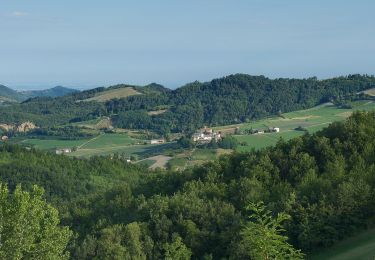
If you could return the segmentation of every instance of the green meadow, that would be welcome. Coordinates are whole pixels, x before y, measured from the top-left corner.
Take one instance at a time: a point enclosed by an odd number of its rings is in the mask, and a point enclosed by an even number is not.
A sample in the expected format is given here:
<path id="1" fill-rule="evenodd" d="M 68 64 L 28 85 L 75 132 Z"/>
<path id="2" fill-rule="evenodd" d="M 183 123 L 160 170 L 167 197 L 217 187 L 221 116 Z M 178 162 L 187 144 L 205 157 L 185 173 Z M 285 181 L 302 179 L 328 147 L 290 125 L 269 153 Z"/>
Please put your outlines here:
<path id="1" fill-rule="evenodd" d="M 242 131 L 252 129 L 264 130 L 270 127 L 280 127 L 280 132 L 276 133 L 234 135 L 241 144 L 237 149 L 238 152 L 248 151 L 252 149 L 259 149 L 273 145 L 281 138 L 287 140 L 304 134 L 304 131 L 296 130 L 296 128 L 301 127 L 308 131 L 309 133 L 313 133 L 322 129 L 331 123 L 337 121 L 341 121 L 350 116 L 353 111 L 358 110 L 375 110 L 375 101 L 359 101 L 351 103 L 352 109 L 345 109 L 339 108 L 331 104 L 324 104 L 310 109 L 291 112 L 283 114 L 279 117 L 274 117 L 236 126 Z"/>

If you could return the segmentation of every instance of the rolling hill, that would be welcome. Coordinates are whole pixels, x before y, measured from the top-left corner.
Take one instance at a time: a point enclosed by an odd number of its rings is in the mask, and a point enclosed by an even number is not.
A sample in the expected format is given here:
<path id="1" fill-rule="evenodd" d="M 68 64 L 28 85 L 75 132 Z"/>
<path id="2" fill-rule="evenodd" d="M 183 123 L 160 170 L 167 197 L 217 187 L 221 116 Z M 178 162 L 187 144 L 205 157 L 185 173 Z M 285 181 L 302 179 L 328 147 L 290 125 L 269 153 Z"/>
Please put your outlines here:
<path id="1" fill-rule="evenodd" d="M 60 86 L 57 86 L 52 88 L 43 90 L 39 90 L 23 91 L 19 93 L 25 98 L 23 99 L 38 97 L 51 97 L 55 98 L 56 97 L 60 97 L 69 94 L 79 92 L 78 90 L 64 87 Z"/>
<path id="2" fill-rule="evenodd" d="M 3 85 L 0 85 L 0 101 L 5 102 L 21 102 L 26 100 L 30 98 L 41 97 L 53 97 L 51 98 L 60 97 L 69 94 L 79 92 L 78 90 L 67 88 L 60 86 L 48 89 L 40 90 L 39 90 L 17 91 Z"/>
<path id="3" fill-rule="evenodd" d="M 0 100 L 11 102 L 15 102 L 20 101 L 23 99 L 22 94 L 14 90 L 3 85 L 0 85 Z"/>
<path id="4" fill-rule="evenodd" d="M 95 119 L 104 116 L 109 117 L 113 123 L 114 127 L 132 129 L 148 129 L 162 135 L 172 132 L 181 132 L 188 134 L 203 126 L 217 126 L 243 123 L 302 109 L 307 109 L 329 101 L 346 106 L 347 102 L 358 99 L 373 99 L 373 97 L 363 94 L 356 94 L 375 87 L 375 77 L 364 75 L 352 75 L 321 80 L 315 78 L 301 79 L 290 79 L 286 78 L 272 79 L 262 76 L 254 76 L 243 74 L 236 74 L 206 82 L 194 82 L 173 90 L 154 83 L 146 86 L 118 85 L 106 88 L 102 87 L 54 98 L 39 97 L 28 100 L 19 105 L 14 105 L 12 110 L 1 111 L 3 123 L 11 123 L 30 120 L 42 127 L 61 125 Z"/>

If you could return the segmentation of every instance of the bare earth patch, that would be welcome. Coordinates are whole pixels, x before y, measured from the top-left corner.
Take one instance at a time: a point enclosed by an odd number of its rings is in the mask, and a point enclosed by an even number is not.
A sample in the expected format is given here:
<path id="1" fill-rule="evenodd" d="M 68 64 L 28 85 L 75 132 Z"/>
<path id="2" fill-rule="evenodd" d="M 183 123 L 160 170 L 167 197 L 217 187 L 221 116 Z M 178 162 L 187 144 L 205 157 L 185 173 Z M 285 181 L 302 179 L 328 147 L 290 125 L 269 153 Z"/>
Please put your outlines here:
<path id="1" fill-rule="evenodd" d="M 149 111 L 148 114 L 149 115 L 159 115 L 164 113 L 168 110 L 166 109 L 162 109 L 164 110 Z"/>
<path id="2" fill-rule="evenodd" d="M 147 158 L 147 160 L 152 160 L 157 161 L 154 164 L 149 167 L 149 169 L 154 169 L 161 168 L 165 169 L 168 162 L 168 161 L 172 159 L 172 157 L 162 155 L 158 155 L 156 156 L 155 156 Z"/>

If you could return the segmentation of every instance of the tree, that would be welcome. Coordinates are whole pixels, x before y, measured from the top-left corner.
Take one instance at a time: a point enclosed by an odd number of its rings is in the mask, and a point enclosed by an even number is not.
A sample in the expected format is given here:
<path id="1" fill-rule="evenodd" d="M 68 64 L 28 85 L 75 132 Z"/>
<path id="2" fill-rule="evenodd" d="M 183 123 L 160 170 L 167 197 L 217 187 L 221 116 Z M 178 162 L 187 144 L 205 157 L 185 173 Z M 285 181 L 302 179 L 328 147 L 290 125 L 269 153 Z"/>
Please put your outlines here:
<path id="1" fill-rule="evenodd" d="M 142 260 L 146 259 L 151 258 L 151 253 L 153 245 L 152 239 L 147 235 L 145 233 L 140 224 L 136 222 L 134 222 L 127 225 L 114 225 L 101 230 L 100 238 L 98 239 L 97 246 L 97 253 L 95 259 L 127 259 Z M 82 256 L 86 258 L 88 256 L 84 255 Z"/>
<path id="2" fill-rule="evenodd" d="M 238 143 L 237 139 L 232 136 L 226 136 L 218 143 L 219 147 L 225 149 L 236 149 L 238 145 Z"/>
<path id="3" fill-rule="evenodd" d="M 279 213 L 275 218 L 271 216 L 271 211 L 267 210 L 262 202 L 258 203 L 251 203 L 247 208 L 253 212 L 250 216 L 249 220 L 245 225 L 241 232 L 243 241 L 242 242 L 252 258 L 257 259 L 303 259 L 303 255 L 300 250 L 296 250 L 287 241 L 288 237 L 280 234 L 285 231 L 282 223 L 290 218 L 290 216 L 284 213 Z"/>
<path id="4" fill-rule="evenodd" d="M 66 227 L 60 227 L 59 222 L 58 211 L 47 203 L 42 197 L 45 190 L 34 185 L 31 193 L 22 190 L 20 185 L 17 186 L 14 193 L 10 193 L 6 185 L 0 183 L 0 259 L 68 259 L 70 255 L 66 251 L 67 244 L 73 233 Z"/>
<path id="5" fill-rule="evenodd" d="M 189 149 L 193 148 L 195 144 L 191 138 L 185 137 L 184 136 L 180 138 L 177 142 L 180 147 Z"/>
<path id="6" fill-rule="evenodd" d="M 168 260 L 176 260 L 174 259 L 183 260 L 189 260 L 191 257 L 192 253 L 190 249 L 186 247 L 186 246 L 182 241 L 181 237 L 177 235 L 172 243 L 167 243 L 164 245 L 165 255 L 165 259 Z"/>

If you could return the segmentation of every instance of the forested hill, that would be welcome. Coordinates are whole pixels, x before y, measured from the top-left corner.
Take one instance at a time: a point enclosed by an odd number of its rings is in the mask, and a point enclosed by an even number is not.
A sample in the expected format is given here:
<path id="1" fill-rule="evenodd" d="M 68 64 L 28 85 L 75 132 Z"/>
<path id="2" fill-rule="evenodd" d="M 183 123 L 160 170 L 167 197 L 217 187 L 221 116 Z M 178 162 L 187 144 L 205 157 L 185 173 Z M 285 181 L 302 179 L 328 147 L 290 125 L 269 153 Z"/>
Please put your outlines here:
<path id="1" fill-rule="evenodd" d="M 22 95 L 16 91 L 7 87 L 3 85 L 0 85 L 0 100 L 1 100 L 18 101 L 22 100 Z"/>
<path id="2" fill-rule="evenodd" d="M 37 97 L 50 97 L 54 98 L 55 97 L 59 97 L 73 93 L 75 93 L 79 92 L 78 90 L 64 87 L 60 86 L 57 86 L 52 88 L 41 90 L 37 90 L 23 91 L 19 93 L 22 94 L 24 100 L 25 99 Z"/>
<path id="3" fill-rule="evenodd" d="M 49 89 L 39 90 L 17 91 L 3 85 L 0 85 L 0 99 L 12 101 L 17 102 L 25 101 L 27 99 L 37 97 L 60 97 L 69 94 L 79 92 L 78 90 L 67 88 L 60 86 L 54 87 Z"/>
<path id="4" fill-rule="evenodd" d="M 346 122 L 336 123 L 313 135 L 305 135 L 263 150 L 223 156 L 218 160 L 181 172 L 156 171 L 151 173 L 145 168 L 127 164 L 124 160 L 107 158 L 77 159 L 6 145 L 0 146 L 0 177 L 13 191 L 17 184 L 22 184 L 23 189 L 30 190 L 33 183 L 45 188 L 47 201 L 59 210 L 63 225 L 70 227 L 78 235 L 73 237 L 68 248 L 73 259 L 297 259 L 302 256 L 290 246 L 301 249 L 306 254 L 333 245 L 338 241 L 375 225 L 375 113 L 356 112 Z M 15 227 L 12 236 L 22 240 L 24 233 Z M 7 242 L 7 237 L 1 229 L 0 233 Z M 19 243 L 14 243 L 13 249 L 18 248 Z M 35 247 L 39 248 L 37 239 Z"/>
<path id="5" fill-rule="evenodd" d="M 162 134 L 167 134 L 171 132 L 184 132 L 189 133 L 204 125 L 220 125 L 245 122 L 251 120 L 296 110 L 309 108 L 322 103 L 331 101 L 340 103 L 353 98 L 358 98 L 357 93 L 363 90 L 375 87 L 375 77 L 364 75 L 352 75 L 324 80 L 319 80 L 315 78 L 303 79 L 270 79 L 263 76 L 252 76 L 241 74 L 236 74 L 204 83 L 196 82 L 188 84 L 175 90 L 170 90 L 157 84 L 151 84 L 144 87 L 124 85 L 118 85 L 108 88 L 99 88 L 69 95 L 58 98 L 39 98 L 31 99 L 19 105 L 14 105 L 13 109 L 0 109 L 1 120 L 8 122 L 31 120 L 42 127 L 86 120 L 104 116 L 111 117 L 114 125 L 121 128 L 148 129 L 154 130 Z M 362 93 L 362 98 L 366 97 Z"/>

